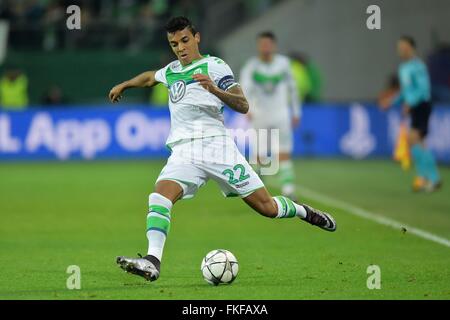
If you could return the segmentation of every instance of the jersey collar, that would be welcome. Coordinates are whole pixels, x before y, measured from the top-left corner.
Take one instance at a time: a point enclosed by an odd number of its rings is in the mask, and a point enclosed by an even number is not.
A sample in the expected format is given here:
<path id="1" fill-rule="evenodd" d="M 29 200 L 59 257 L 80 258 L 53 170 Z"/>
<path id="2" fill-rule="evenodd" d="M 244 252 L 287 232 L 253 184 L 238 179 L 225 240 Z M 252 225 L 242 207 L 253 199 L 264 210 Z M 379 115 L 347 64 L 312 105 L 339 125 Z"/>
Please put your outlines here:
<path id="1" fill-rule="evenodd" d="M 191 66 L 199 61 L 203 60 L 202 59 L 210 57 L 210 55 L 208 54 L 204 55 L 201 55 L 201 58 L 193 60 L 194 61 L 190 61 L 192 62 L 188 64 L 184 66 L 182 66 L 180 61 L 180 64 L 182 67 L 181 70 L 183 70 Z"/>

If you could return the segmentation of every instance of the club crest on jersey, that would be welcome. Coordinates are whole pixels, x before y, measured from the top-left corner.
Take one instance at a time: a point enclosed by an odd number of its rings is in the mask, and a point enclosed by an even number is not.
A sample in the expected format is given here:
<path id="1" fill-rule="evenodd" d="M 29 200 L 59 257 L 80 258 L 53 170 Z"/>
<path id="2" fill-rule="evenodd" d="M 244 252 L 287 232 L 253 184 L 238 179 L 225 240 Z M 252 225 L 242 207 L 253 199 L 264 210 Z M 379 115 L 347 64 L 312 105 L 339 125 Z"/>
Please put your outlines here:
<path id="1" fill-rule="evenodd" d="M 170 86 L 169 92 L 170 100 L 174 103 L 175 103 L 181 100 L 185 94 L 186 90 L 186 84 L 184 80 L 178 80 Z"/>

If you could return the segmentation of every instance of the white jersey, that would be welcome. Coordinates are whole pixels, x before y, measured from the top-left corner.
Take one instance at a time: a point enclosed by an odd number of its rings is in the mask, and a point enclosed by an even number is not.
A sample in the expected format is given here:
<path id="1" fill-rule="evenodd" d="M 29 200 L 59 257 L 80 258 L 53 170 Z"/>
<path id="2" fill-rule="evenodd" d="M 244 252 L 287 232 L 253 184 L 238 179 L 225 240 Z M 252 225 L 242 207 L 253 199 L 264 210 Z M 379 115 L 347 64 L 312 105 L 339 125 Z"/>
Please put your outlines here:
<path id="1" fill-rule="evenodd" d="M 209 76 L 219 88 L 225 91 L 237 85 L 234 79 L 233 73 L 229 66 L 222 60 L 216 57 L 207 55 L 200 59 L 194 61 L 183 67 L 178 60 L 172 62 L 165 67 L 157 71 L 155 75 L 155 80 L 165 85 L 169 91 L 169 107 L 171 115 L 171 130 L 166 145 L 170 148 L 179 142 L 196 138 L 201 138 L 226 135 L 226 130 L 224 124 L 223 112 L 224 104 L 220 99 L 206 90 L 197 82 L 192 78 L 194 74 L 204 74 Z"/>
<path id="2" fill-rule="evenodd" d="M 289 108 L 292 108 L 292 116 L 300 116 L 301 108 L 296 84 L 291 70 L 290 61 L 288 57 L 282 55 L 276 54 L 271 62 L 268 63 L 264 62 L 257 57 L 253 57 L 246 63 L 241 72 L 239 80 L 246 97 L 250 105 L 250 112 L 255 122 L 264 123 L 268 122 L 273 123 L 289 121 Z"/>

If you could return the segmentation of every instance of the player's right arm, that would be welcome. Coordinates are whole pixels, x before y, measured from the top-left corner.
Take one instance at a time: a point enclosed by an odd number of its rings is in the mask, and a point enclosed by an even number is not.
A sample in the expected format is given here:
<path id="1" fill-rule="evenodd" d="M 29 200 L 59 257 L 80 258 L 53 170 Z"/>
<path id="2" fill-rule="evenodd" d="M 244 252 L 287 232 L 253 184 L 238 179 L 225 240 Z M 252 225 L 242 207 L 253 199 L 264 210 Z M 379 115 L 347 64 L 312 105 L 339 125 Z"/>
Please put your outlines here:
<path id="1" fill-rule="evenodd" d="M 126 89 L 133 88 L 151 87 L 157 84 L 155 77 L 156 71 L 148 71 L 142 73 L 131 79 L 121 83 L 113 87 L 109 93 L 109 98 L 112 103 L 120 101 L 122 94 Z"/>

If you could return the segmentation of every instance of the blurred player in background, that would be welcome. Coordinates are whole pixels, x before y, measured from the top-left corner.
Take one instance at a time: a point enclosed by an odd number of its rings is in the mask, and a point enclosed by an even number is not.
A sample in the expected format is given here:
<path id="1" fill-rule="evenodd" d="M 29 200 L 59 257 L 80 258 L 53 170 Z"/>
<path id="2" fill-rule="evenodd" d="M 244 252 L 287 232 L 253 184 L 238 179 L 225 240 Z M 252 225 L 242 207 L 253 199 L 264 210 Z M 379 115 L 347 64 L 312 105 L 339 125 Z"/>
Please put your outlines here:
<path id="1" fill-rule="evenodd" d="M 295 174 L 291 157 L 293 146 L 293 129 L 299 125 L 301 112 L 298 89 L 291 70 L 290 58 L 276 53 L 277 48 L 275 35 L 269 31 L 258 34 L 257 44 L 258 56 L 252 58 L 246 63 L 241 72 L 240 81 L 245 94 L 250 103 L 251 109 L 248 114 L 254 129 L 279 129 L 279 154 L 280 168 L 279 175 L 281 184 L 282 194 L 296 202 L 295 185 Z M 259 166 L 265 162 L 261 153 L 258 157 Z"/>
<path id="2" fill-rule="evenodd" d="M 238 150 L 232 138 L 227 134 L 224 126 L 223 111 L 225 104 L 232 109 L 243 114 L 248 113 L 249 105 L 229 66 L 221 59 L 207 55 L 201 55 L 199 51 L 200 35 L 186 17 L 177 17 L 170 20 L 166 26 L 168 41 L 177 59 L 157 71 L 147 71 L 112 88 L 108 96 L 112 102 L 118 102 L 126 89 L 137 87 L 152 87 L 160 82 L 169 89 L 169 106 L 171 117 L 171 130 L 166 144 L 171 150 L 171 154 L 156 183 L 154 192 L 149 195 L 149 211 L 147 219 L 148 254 L 144 257 L 137 258 L 117 257 L 117 264 L 126 271 L 141 276 L 150 281 L 158 280 L 163 250 L 170 227 L 172 206 L 179 200 L 194 197 L 198 189 L 211 179 L 217 182 L 225 196 L 239 196 L 252 208 L 263 216 L 274 218 L 289 218 L 298 217 L 307 222 L 328 231 L 336 231 L 336 224 L 331 216 L 304 204 L 300 205 L 283 196 L 272 197 L 267 190 L 259 177 Z"/>
<path id="3" fill-rule="evenodd" d="M 399 56 L 403 61 L 399 67 L 400 93 L 392 99 L 386 99 L 381 102 L 382 107 L 386 109 L 392 106 L 402 105 L 403 116 L 410 116 L 411 120 L 411 126 L 409 138 L 411 147 L 411 152 L 417 175 L 414 180 L 413 185 L 413 191 L 424 191 L 431 192 L 440 188 L 442 182 L 441 181 L 435 158 L 431 152 L 425 145 L 425 139 L 428 132 L 429 120 L 432 110 L 430 81 L 426 65 L 419 58 L 416 53 L 416 44 L 414 39 L 408 36 L 402 36 L 397 43 L 397 49 Z"/>

